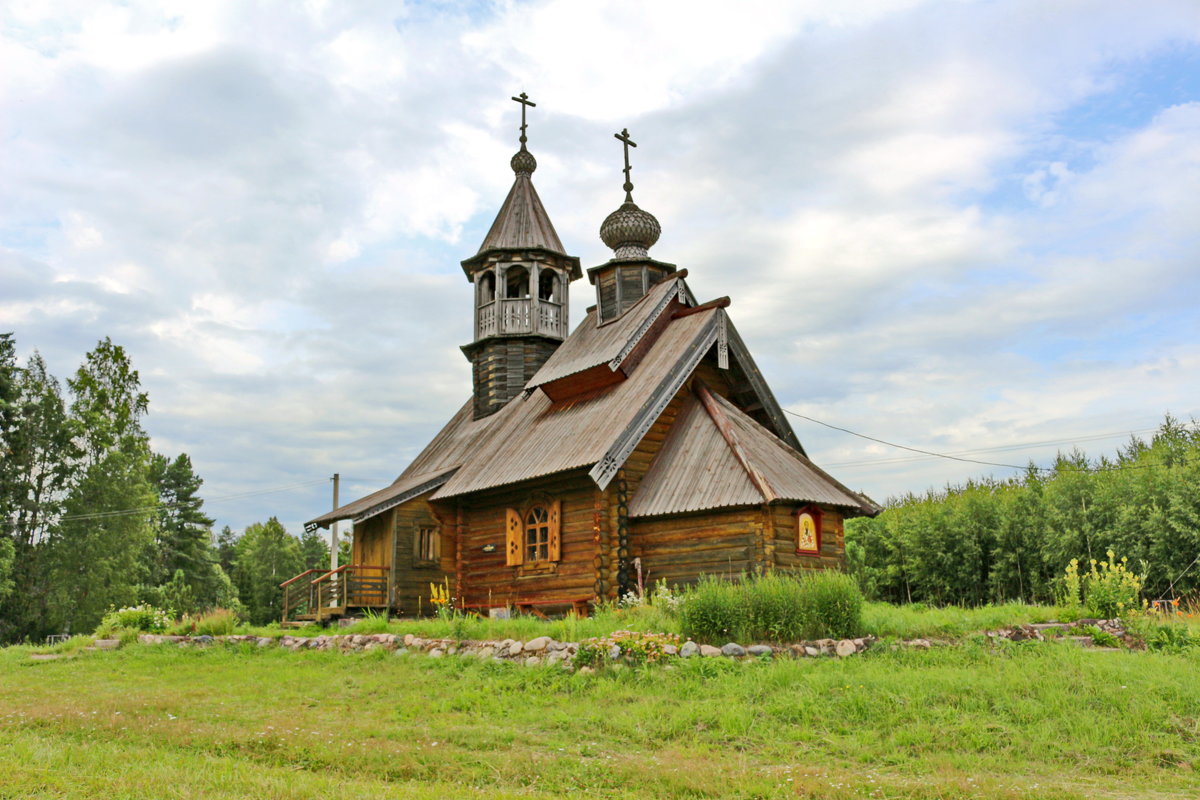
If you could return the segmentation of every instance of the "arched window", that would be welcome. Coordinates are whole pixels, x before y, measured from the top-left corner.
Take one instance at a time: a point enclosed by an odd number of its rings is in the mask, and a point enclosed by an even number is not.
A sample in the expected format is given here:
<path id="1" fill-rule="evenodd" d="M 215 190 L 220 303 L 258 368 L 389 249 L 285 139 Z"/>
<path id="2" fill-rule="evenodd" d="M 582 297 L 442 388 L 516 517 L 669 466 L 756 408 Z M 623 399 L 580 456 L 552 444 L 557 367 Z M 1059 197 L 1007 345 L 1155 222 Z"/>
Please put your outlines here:
<path id="1" fill-rule="evenodd" d="M 495 301 L 496 291 L 496 278 L 494 272 L 490 270 L 481 275 L 478 281 L 479 293 L 479 305 L 483 305 Z"/>
<path id="2" fill-rule="evenodd" d="M 508 299 L 528 298 L 530 294 L 530 282 L 528 270 L 522 266 L 516 265 L 508 268 L 505 272 L 505 283 L 506 287 L 505 296 Z"/>
<path id="3" fill-rule="evenodd" d="M 560 534 L 561 500 L 538 499 L 523 511 L 512 508 L 506 510 L 505 552 L 507 566 L 531 567 L 559 561 L 561 557 L 561 538 Z"/>
<path id="4" fill-rule="evenodd" d="M 553 302 L 560 302 L 559 293 L 559 281 L 558 277 L 553 270 L 547 269 L 543 269 L 539 275 L 539 290 L 538 292 L 539 300 Z"/>
<path id="5" fill-rule="evenodd" d="M 526 515 L 524 522 L 525 532 L 525 563 L 548 560 L 549 554 L 550 531 L 549 514 L 548 510 L 543 506 L 538 505 L 531 508 Z"/>

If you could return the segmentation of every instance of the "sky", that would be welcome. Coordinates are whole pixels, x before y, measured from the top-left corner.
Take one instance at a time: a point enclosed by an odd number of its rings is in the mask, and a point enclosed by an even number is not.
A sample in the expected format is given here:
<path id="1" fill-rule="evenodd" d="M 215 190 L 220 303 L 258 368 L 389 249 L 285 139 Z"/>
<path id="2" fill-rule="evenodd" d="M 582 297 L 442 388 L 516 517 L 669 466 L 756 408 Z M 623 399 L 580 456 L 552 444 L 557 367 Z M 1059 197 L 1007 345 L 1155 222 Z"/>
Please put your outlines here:
<path id="1" fill-rule="evenodd" d="M 1168 413 L 1185 420 L 1200 415 L 1200 5 L 1193 0 L 986 0 L 662 2 L 137 2 L 9 0 L 0 6 L 0 331 L 13 331 L 23 359 L 37 349 L 63 379 L 105 335 L 126 348 L 151 400 L 145 424 L 156 452 L 191 455 L 212 517 L 236 530 L 275 515 L 293 532 L 330 506 L 330 475 L 341 473 L 343 502 L 389 484 L 470 394 L 471 289 L 458 263 L 475 253 L 511 184 L 520 113 L 511 95 L 529 93 L 529 148 L 539 160 L 534 182 L 568 252 L 590 267 L 610 258 L 597 228 L 623 200 L 619 130 L 630 129 L 635 200 L 659 219 L 664 233 L 650 255 L 686 268 L 699 300 L 731 295 L 730 315 L 784 408 L 890 442 L 1004 464 L 1051 463 L 1056 450 L 1078 447 L 1095 457 L 1155 428 Z M 846 484 L 878 500 L 1018 470 L 922 457 L 794 417 L 792 424 L 811 457 Z M 572 323 L 594 299 L 586 278 L 572 285 Z"/>

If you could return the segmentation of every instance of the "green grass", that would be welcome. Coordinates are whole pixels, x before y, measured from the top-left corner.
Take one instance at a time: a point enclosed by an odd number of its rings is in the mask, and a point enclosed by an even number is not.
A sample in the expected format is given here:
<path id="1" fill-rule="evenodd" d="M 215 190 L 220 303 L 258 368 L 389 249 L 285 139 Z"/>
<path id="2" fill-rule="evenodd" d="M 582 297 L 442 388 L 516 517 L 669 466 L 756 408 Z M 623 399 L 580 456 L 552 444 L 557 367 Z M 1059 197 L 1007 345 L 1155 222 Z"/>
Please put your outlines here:
<path id="1" fill-rule="evenodd" d="M 721 659 L 689 659 L 672 669 L 616 670 L 588 676 L 494 662 L 373 652 L 357 654 L 239 647 L 188 648 L 139 646 L 45 662 L 33 662 L 23 646 L 0 650 L 0 798 L 296 797 L 535 798 L 582 797 L 699 798 L 1043 798 L 1194 797 L 1200 775 L 1200 656 L 1147 653 L 1096 653 L 1059 643 L 1029 643 L 992 649 L 970 641 L 957 648 L 893 652 L 885 646 L 857 658 L 735 663 Z"/>
<path id="2" fill-rule="evenodd" d="M 627 608 L 603 608 L 587 619 L 569 618 L 546 621 L 534 616 L 518 615 L 506 620 L 469 616 L 445 620 L 437 618 L 385 620 L 381 617 L 368 618 L 346 628 L 324 628 L 314 625 L 298 629 L 282 629 L 277 625 L 241 628 L 236 632 L 275 637 L 286 635 L 315 636 L 331 633 L 410 633 L 427 638 L 451 638 L 489 640 L 510 638 L 523 640 L 548 635 L 560 641 L 578 641 L 584 638 L 605 636 L 619 629 L 682 634 L 683 630 L 678 617 L 657 606 Z M 1014 603 L 973 608 L 953 607 L 897 606 L 885 603 L 866 602 L 863 606 L 864 632 L 882 638 L 959 638 L 985 630 L 1021 623 L 1076 620 L 1081 616 L 1080 609 Z"/>

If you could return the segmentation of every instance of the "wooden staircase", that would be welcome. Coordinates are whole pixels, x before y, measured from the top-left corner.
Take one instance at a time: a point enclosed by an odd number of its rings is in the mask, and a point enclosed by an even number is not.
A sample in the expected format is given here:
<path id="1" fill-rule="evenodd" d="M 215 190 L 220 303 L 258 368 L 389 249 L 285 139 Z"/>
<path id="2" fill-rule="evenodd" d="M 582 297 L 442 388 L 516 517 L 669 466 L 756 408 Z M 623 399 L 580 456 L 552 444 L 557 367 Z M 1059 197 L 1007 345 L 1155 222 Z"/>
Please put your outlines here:
<path id="1" fill-rule="evenodd" d="M 390 609 L 392 593 L 390 567 L 367 565 L 346 565 L 330 571 L 310 569 L 280 584 L 284 592 L 281 625 L 285 627 L 298 627 L 314 622 L 318 624 L 345 616 L 359 610 Z"/>

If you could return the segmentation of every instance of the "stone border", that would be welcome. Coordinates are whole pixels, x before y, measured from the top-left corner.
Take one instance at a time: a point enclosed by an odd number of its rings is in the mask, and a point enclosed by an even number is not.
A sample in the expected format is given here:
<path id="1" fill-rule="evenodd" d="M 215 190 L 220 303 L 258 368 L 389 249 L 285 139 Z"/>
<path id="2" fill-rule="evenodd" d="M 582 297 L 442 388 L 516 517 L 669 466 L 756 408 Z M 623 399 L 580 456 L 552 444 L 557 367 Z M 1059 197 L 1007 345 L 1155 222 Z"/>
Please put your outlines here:
<path id="1" fill-rule="evenodd" d="M 558 642 L 547 636 L 524 641 L 511 639 L 497 640 L 464 640 L 449 638 L 424 638 L 411 634 L 352 634 L 303 637 L 286 635 L 276 638 L 245 635 L 211 636 L 174 636 L 140 633 L 138 643 L 145 645 L 174 644 L 181 647 L 204 646 L 215 644 L 247 644 L 262 648 L 275 646 L 293 651 L 308 650 L 350 652 L 363 652 L 383 649 L 401 655 L 411 652 L 422 652 L 433 658 L 454 655 L 519 663 L 525 665 L 558 664 L 571 669 L 580 646 L 578 642 Z M 785 657 L 800 658 L 823 657 L 846 657 L 866 651 L 876 642 L 875 638 L 870 636 L 852 639 L 825 639 L 782 645 L 755 644 L 745 647 L 732 641 L 719 648 L 689 640 L 681 646 L 668 645 L 663 649 L 671 658 L 720 657 L 737 660 Z M 625 660 L 619 646 L 614 644 L 606 660 L 619 663 Z M 928 642 L 915 640 L 913 647 L 929 646 Z"/>

